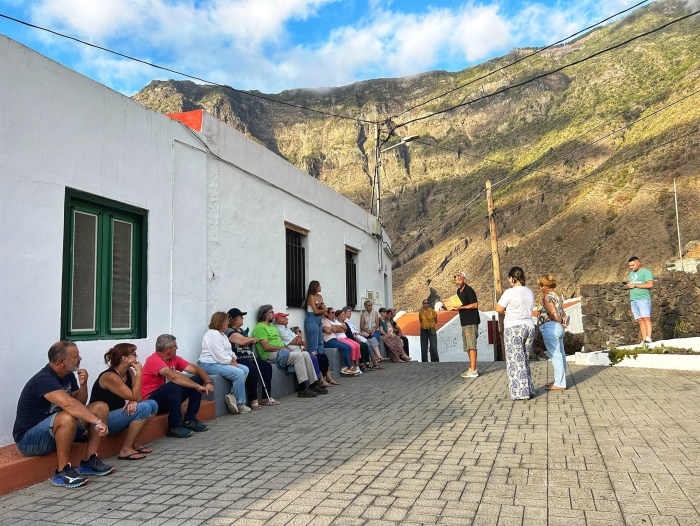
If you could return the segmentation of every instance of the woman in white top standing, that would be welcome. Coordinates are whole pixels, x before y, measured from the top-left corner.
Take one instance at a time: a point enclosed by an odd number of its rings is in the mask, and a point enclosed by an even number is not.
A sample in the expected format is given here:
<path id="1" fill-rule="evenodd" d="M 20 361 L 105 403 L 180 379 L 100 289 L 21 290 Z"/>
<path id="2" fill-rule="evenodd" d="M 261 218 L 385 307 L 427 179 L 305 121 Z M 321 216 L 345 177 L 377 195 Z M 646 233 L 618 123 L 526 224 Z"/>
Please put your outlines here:
<path id="1" fill-rule="evenodd" d="M 245 405 L 246 397 L 245 382 L 250 370 L 245 365 L 237 363 L 236 355 L 228 338 L 224 333 L 228 327 L 229 315 L 225 312 L 217 312 L 212 315 L 208 330 L 205 334 L 202 341 L 202 350 L 199 360 L 200 366 L 210 375 L 218 374 L 232 381 L 231 392 L 223 397 L 229 410 L 234 414 L 252 411 L 249 407 Z"/>
<path id="2" fill-rule="evenodd" d="M 525 286 L 526 281 L 524 271 L 519 267 L 512 267 L 508 274 L 508 281 L 511 288 L 503 293 L 496 306 L 496 311 L 500 314 L 505 313 L 504 326 L 504 346 L 510 395 L 512 400 L 528 400 L 536 394 L 533 382 L 528 359 L 535 337 L 535 327 L 532 317 L 534 302 L 534 295 L 530 289 Z"/>

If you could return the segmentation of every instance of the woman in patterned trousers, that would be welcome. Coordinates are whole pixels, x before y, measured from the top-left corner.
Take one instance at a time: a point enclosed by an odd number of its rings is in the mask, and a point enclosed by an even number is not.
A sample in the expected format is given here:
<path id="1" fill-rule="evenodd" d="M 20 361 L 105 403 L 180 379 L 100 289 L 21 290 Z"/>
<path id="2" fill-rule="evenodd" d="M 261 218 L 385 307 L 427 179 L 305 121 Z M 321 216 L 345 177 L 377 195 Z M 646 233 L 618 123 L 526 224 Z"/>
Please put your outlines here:
<path id="1" fill-rule="evenodd" d="M 505 313 L 504 324 L 504 344 L 509 389 L 511 399 L 528 401 L 536 393 L 532 379 L 529 363 L 529 356 L 535 336 L 535 327 L 532 317 L 534 302 L 534 296 L 531 290 L 525 286 L 526 281 L 524 271 L 519 267 L 513 267 L 508 274 L 508 281 L 511 288 L 503 293 L 496 306 L 496 311 L 501 314 Z"/>

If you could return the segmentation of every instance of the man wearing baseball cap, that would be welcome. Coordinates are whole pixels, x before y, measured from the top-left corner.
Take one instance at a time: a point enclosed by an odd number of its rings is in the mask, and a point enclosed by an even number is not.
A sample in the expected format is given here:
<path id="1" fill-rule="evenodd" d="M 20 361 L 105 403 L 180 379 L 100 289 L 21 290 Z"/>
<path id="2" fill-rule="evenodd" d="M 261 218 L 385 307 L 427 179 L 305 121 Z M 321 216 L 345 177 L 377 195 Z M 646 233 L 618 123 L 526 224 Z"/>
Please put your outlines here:
<path id="1" fill-rule="evenodd" d="M 477 355 L 476 342 L 478 335 L 478 327 L 480 320 L 477 297 L 474 289 L 467 284 L 467 275 L 465 271 L 460 271 L 453 276 L 457 287 L 456 293 L 459 298 L 462 305 L 452 310 L 459 310 L 460 322 L 462 329 L 463 345 L 464 351 L 468 353 L 470 364 L 470 368 L 460 375 L 465 378 L 473 378 L 478 377 L 477 364 Z"/>
<path id="2" fill-rule="evenodd" d="M 309 388 L 311 382 L 315 380 L 315 372 L 311 360 L 303 358 L 305 353 L 294 352 L 284 344 L 274 323 L 275 314 L 272 305 L 266 304 L 259 307 L 257 316 L 258 323 L 253 331 L 253 336 L 258 339 L 256 346 L 259 355 L 262 359 L 272 363 L 277 362 L 278 352 L 282 350 L 289 350 L 289 356 L 286 362 L 287 366 L 293 366 L 298 384 L 298 397 L 312 398 L 318 395 Z"/>
<path id="3" fill-rule="evenodd" d="M 309 389 L 318 394 L 327 394 L 327 391 L 320 381 L 321 375 L 317 358 L 318 357 L 308 352 L 304 349 L 305 345 L 300 332 L 299 336 L 288 328 L 288 313 L 277 312 L 274 316 L 275 327 L 278 331 L 280 337 L 286 346 L 293 352 L 301 352 L 305 360 L 311 360 L 314 371 L 313 375 L 309 375 Z"/>

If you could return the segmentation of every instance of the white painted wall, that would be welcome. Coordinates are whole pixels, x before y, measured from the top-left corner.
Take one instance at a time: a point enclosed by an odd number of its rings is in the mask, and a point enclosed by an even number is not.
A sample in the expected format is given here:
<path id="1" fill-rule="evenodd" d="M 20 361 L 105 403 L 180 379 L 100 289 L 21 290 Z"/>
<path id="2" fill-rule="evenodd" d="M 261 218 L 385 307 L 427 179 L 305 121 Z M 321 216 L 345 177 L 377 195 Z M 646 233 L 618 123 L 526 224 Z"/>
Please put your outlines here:
<path id="1" fill-rule="evenodd" d="M 46 364 L 48 347 L 60 337 L 64 209 L 65 189 L 69 187 L 148 210 L 148 237 L 147 338 L 134 341 L 142 359 L 151 354 L 157 335 L 166 332 L 177 335 L 181 356 L 196 361 L 211 312 L 236 306 L 250 312 L 246 324 L 254 326 L 254 312 L 261 303 L 272 303 L 276 309 L 285 310 L 285 278 L 284 220 L 308 228 L 307 278 L 321 281 L 326 304 L 340 308 L 345 302 L 345 243 L 358 249 L 358 290 L 384 290 L 384 273 L 378 271 L 376 241 L 368 234 L 369 217 L 366 212 L 255 142 L 206 114 L 201 137 L 216 154 L 239 165 L 239 169 L 214 158 L 191 130 L 7 38 L 0 35 L 0 202 L 0 289 L 4 300 L 0 307 L 1 369 L 0 445 L 10 444 L 17 398 L 27 380 Z M 104 368 L 101 357 L 117 340 L 79 342 L 81 355 L 92 382 Z M 302 309 L 291 309 L 293 324 L 304 325 Z"/>
<path id="2" fill-rule="evenodd" d="M 468 354 L 464 352 L 462 338 L 462 331 L 459 316 L 456 316 L 438 330 L 438 353 L 441 362 L 469 362 Z M 488 323 L 491 319 L 491 314 L 495 315 L 495 311 L 479 311 L 480 317 L 479 331 L 477 341 L 477 361 L 494 361 L 493 345 L 488 343 Z M 411 357 L 418 360 L 421 360 L 421 353 L 420 336 L 408 336 Z M 399 312 L 394 319 L 398 319 L 404 312 Z"/>

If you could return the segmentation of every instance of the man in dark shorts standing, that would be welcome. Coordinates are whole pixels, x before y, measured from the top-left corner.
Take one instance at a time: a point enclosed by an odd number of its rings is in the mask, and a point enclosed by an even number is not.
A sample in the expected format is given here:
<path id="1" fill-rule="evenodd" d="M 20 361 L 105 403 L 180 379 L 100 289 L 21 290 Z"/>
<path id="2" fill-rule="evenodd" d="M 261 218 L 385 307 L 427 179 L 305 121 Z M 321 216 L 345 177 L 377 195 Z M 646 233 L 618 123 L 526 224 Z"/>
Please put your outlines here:
<path id="1" fill-rule="evenodd" d="M 477 364 L 477 354 L 476 343 L 478 335 L 478 327 L 480 320 L 477 297 L 475 291 L 466 283 L 467 277 L 466 272 L 461 271 L 454 275 L 455 282 L 457 286 L 457 291 L 456 293 L 462 304 L 454 310 L 459 310 L 460 321 L 462 328 L 463 345 L 464 351 L 468 353 L 470 364 L 470 368 L 460 375 L 465 378 L 473 378 L 478 377 Z"/>

